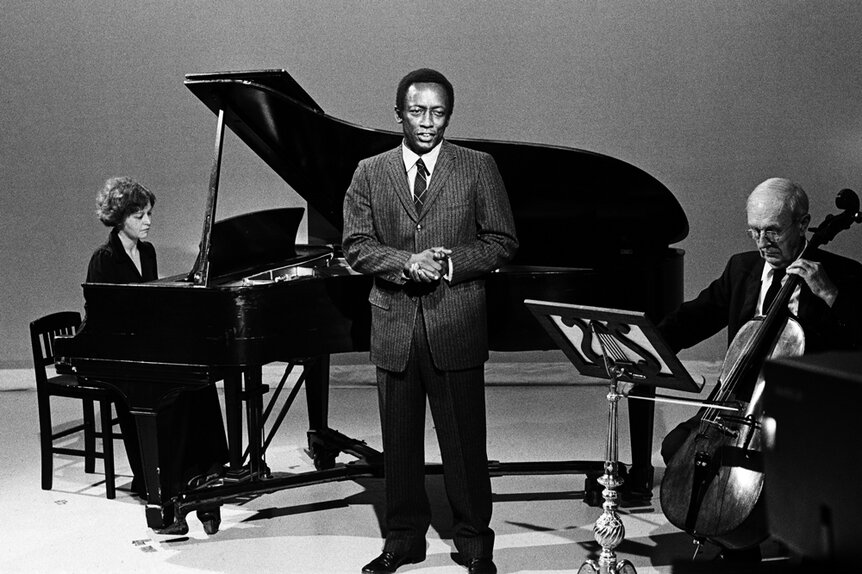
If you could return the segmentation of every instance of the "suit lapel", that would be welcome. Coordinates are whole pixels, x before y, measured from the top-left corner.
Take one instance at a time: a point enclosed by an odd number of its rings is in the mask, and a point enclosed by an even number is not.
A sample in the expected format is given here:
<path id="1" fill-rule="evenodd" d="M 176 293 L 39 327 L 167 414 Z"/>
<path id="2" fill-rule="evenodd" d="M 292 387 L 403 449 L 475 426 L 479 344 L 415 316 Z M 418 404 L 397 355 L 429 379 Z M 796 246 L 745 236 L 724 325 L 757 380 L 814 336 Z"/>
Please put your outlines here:
<path id="1" fill-rule="evenodd" d="M 743 309 L 743 317 L 751 318 L 755 316 L 761 287 L 761 280 L 764 262 L 761 258 L 750 270 L 748 275 L 745 280 L 745 295 Z"/>
<path id="2" fill-rule="evenodd" d="M 400 144 L 399 147 L 391 151 L 388 160 L 387 172 L 392 184 L 392 188 L 396 190 L 396 194 L 403 207 L 413 220 L 418 220 L 418 217 L 410 190 L 403 159 Z"/>
<path id="3" fill-rule="evenodd" d="M 454 171 L 456 166 L 455 154 L 448 142 L 444 140 L 441 144 L 440 152 L 435 167 L 434 172 L 431 177 L 430 185 L 425 195 L 426 197 L 423 207 L 423 213 L 429 209 L 441 194 L 441 192 L 447 181 Z"/>

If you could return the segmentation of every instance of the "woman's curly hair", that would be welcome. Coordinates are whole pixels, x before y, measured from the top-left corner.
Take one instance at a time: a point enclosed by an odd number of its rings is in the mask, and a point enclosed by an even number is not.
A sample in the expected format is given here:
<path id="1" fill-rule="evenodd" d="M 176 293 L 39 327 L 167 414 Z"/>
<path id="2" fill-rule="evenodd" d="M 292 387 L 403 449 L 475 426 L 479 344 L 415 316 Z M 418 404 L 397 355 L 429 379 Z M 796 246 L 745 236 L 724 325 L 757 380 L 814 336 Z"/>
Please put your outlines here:
<path id="1" fill-rule="evenodd" d="M 107 180 L 97 196 L 97 208 L 96 213 L 100 220 L 105 226 L 112 227 L 121 226 L 129 215 L 146 208 L 148 204 L 153 207 L 156 199 L 153 193 L 129 177 L 115 177 Z"/>

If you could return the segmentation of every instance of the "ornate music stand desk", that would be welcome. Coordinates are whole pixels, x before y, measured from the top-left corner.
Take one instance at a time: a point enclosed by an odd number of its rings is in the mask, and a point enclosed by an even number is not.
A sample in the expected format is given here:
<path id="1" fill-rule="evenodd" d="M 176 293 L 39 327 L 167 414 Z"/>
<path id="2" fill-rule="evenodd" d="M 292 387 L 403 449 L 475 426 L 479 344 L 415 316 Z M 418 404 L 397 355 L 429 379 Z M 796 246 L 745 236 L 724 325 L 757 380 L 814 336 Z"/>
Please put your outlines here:
<path id="1" fill-rule="evenodd" d="M 643 384 L 685 391 L 699 392 L 702 386 L 693 380 L 644 313 L 621 310 L 533 300 L 527 299 L 526 305 L 581 374 L 608 380 L 608 427 L 604 473 L 598 480 L 603 487 L 603 512 L 594 525 L 594 536 L 602 549 L 598 561 L 586 560 L 579 569 L 578 574 L 637 574 L 634 567 L 628 560 L 618 560 L 614 550 L 625 538 L 625 529 L 618 512 L 618 494 L 616 489 L 624 483 L 618 474 L 617 404 L 635 384 Z"/>

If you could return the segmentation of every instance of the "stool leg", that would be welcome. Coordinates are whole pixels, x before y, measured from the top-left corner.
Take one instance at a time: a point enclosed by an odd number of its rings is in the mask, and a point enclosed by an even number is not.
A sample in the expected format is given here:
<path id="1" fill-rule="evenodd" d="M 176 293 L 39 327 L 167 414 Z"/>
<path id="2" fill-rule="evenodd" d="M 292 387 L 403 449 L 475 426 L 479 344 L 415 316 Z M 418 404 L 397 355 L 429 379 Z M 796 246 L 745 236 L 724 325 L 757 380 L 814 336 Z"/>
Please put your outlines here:
<path id="1" fill-rule="evenodd" d="M 41 472 L 41 486 L 43 490 L 51 490 L 53 477 L 53 433 L 51 420 L 50 397 L 47 393 L 37 389 L 37 397 L 39 418 L 40 434 Z"/>
<path id="2" fill-rule="evenodd" d="M 94 403 L 93 399 L 83 399 L 84 435 L 85 469 L 85 473 L 95 473 L 95 441 L 96 437 L 95 428 Z"/>
<path id="3" fill-rule="evenodd" d="M 106 497 L 113 500 L 116 496 L 115 491 L 115 477 L 114 464 L 113 441 L 112 414 L 112 404 L 110 400 L 100 400 L 99 403 L 101 422 L 101 432 L 103 457 L 106 485 Z"/>

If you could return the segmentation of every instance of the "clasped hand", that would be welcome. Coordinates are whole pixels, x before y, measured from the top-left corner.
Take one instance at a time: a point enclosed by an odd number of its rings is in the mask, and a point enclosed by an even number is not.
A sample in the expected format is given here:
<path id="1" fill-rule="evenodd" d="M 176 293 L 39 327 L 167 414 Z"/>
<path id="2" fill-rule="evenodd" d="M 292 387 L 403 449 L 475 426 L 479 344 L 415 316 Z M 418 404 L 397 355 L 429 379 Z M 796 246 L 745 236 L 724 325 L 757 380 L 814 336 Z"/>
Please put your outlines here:
<path id="1" fill-rule="evenodd" d="M 448 271 L 448 259 L 452 250 L 442 247 L 433 247 L 416 254 L 411 255 L 405 266 L 404 272 L 412 281 L 429 283 L 437 280 Z"/>

